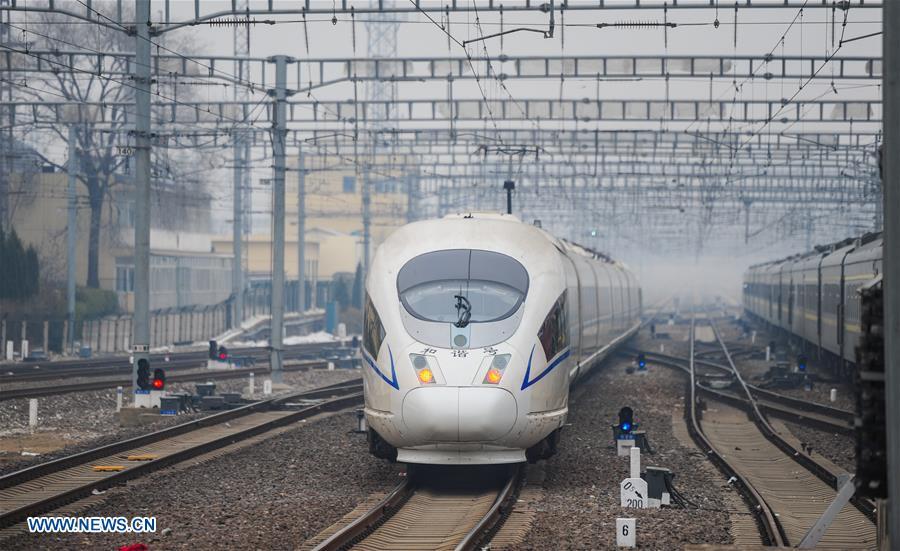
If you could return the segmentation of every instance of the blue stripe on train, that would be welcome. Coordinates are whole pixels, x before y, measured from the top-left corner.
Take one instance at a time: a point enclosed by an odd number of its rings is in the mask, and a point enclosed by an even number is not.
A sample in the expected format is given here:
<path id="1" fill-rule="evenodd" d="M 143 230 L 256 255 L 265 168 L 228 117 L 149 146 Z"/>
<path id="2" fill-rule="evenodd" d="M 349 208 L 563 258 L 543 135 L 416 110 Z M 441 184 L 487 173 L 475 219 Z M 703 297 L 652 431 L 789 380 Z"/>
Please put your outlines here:
<path id="1" fill-rule="evenodd" d="M 398 381 L 391 349 L 388 345 L 389 354 L 391 365 L 391 378 L 389 379 L 379 368 L 375 362 L 367 352 L 363 349 L 363 356 L 367 363 L 375 372 L 378 376 L 388 384 L 397 390 L 399 390 L 399 385 Z"/>
<path id="2" fill-rule="evenodd" d="M 567 348 L 561 353 L 539 374 L 533 379 L 529 379 L 531 371 L 532 362 L 535 345 L 533 345 L 529 358 L 524 379 L 521 388 L 522 391 L 534 384 L 551 372 L 556 367 L 564 361 L 570 354 L 570 348 Z"/>

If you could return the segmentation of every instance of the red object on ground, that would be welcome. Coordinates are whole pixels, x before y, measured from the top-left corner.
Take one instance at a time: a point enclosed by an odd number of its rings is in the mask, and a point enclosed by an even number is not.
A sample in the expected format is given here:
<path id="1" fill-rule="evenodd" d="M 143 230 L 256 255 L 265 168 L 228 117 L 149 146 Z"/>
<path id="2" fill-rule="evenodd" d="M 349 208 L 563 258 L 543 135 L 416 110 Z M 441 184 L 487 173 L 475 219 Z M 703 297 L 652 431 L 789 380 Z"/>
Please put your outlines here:
<path id="1" fill-rule="evenodd" d="M 118 548 L 118 551 L 150 551 L 147 545 L 143 543 L 135 543 L 128 545 L 122 546 Z"/>

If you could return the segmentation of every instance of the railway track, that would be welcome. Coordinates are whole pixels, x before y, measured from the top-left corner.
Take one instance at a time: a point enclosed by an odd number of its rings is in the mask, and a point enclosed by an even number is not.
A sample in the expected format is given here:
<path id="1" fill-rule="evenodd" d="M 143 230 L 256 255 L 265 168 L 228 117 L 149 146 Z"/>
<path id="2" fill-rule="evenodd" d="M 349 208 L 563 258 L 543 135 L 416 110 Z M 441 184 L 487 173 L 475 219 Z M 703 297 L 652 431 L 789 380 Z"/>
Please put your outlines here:
<path id="1" fill-rule="evenodd" d="M 690 369 L 691 385 L 688 408 L 689 428 L 694 438 L 726 475 L 734 478 L 756 516 L 764 543 L 785 546 L 798 545 L 835 497 L 839 477 L 826 466 L 795 447 L 790 440 L 778 432 L 763 414 L 759 402 L 741 376 L 715 326 L 711 325 L 740 389 L 736 393 L 745 397 L 739 408 L 715 397 L 708 404 L 705 412 L 699 411 L 697 392 L 699 388 L 693 343 L 694 330 L 692 325 Z M 876 545 L 876 531 L 874 523 L 874 508 L 868 500 L 856 499 L 853 507 L 844 507 L 817 545 L 819 549 L 871 549 Z M 748 412 L 754 424 L 746 423 Z"/>
<path id="2" fill-rule="evenodd" d="M 83 377 L 106 376 L 115 374 L 130 375 L 132 367 L 128 356 L 116 357 L 9 365 L 0 367 L 0 383 L 15 383 L 39 381 L 70 377 Z M 167 354 L 155 354 L 151 356 L 151 363 L 165 367 L 167 371 L 189 369 L 205 366 L 208 356 L 207 350 Z M 298 359 L 319 354 L 326 348 L 343 345 L 346 341 L 336 341 L 332 343 L 314 343 L 286 346 L 284 350 L 285 359 Z M 231 349 L 231 355 L 242 360 L 268 362 L 270 350 L 265 347 L 250 347 L 248 348 Z"/>
<path id="3" fill-rule="evenodd" d="M 37 465 L 0 477 L 0 529 L 6 529 L 19 523 L 29 516 L 46 513 L 92 493 L 153 471 L 325 412 L 342 410 L 362 403 L 362 380 L 359 379 L 262 401 L 155 432 Z"/>
<path id="4" fill-rule="evenodd" d="M 822 430 L 843 434 L 851 434 L 853 429 L 854 412 L 837 408 L 818 403 L 791 397 L 747 383 L 747 387 L 761 411 L 782 419 L 807 425 Z M 738 407 L 744 407 L 747 398 L 739 393 L 724 390 L 719 390 L 697 383 L 702 394 L 727 402 Z M 690 360 L 682 357 L 651 352 L 643 352 L 649 361 L 676 368 L 688 373 Z M 695 354 L 694 365 L 707 367 L 726 374 L 732 374 L 731 367 L 714 362 L 698 359 Z M 702 374 L 698 373 L 698 379 L 702 378 Z"/>
<path id="5" fill-rule="evenodd" d="M 0 401 L 22 398 L 33 398 L 51 396 L 70 393 L 100 390 L 121 386 L 126 388 L 131 386 L 131 376 L 112 379 L 105 379 L 58 385 L 47 385 L 9 389 L 0 391 Z M 180 383 L 217 380 L 223 380 L 246 377 L 251 373 L 255 375 L 265 375 L 271 372 L 268 366 L 225 370 L 210 370 L 202 372 L 167 375 L 166 383 Z M 283 366 L 283 372 L 292 372 L 324 367 L 327 363 L 321 360 L 311 360 Z"/>
<path id="6" fill-rule="evenodd" d="M 351 514 L 305 544 L 303 549 L 315 551 L 334 551 L 346 549 L 383 551 L 398 550 L 445 550 L 468 551 L 483 548 L 500 527 L 514 506 L 524 477 L 524 468 L 519 465 L 482 469 L 475 476 L 470 468 L 458 468 L 448 471 L 446 467 L 426 467 L 408 471 L 407 478 L 381 499 L 370 505 L 359 515 Z M 496 475 L 503 470 L 503 476 Z"/>

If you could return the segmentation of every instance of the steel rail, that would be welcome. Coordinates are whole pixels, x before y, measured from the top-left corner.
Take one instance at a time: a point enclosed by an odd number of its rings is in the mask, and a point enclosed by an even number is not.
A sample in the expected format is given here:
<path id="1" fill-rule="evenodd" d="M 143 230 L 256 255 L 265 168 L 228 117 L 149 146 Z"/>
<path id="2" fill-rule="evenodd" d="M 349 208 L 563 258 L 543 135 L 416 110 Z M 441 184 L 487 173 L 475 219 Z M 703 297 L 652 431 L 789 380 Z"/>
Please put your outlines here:
<path id="1" fill-rule="evenodd" d="M 411 496 L 415 492 L 415 487 L 408 477 L 401 482 L 388 494 L 361 516 L 346 525 L 314 547 L 312 551 L 330 551 L 344 549 L 363 538 L 374 530 L 392 516 Z"/>
<path id="2" fill-rule="evenodd" d="M 25 387 L 0 391 L 0 401 L 15 399 L 44 397 L 85 391 L 102 390 L 119 386 L 130 387 L 132 382 L 130 377 L 122 378 L 97 380 L 63 385 L 46 385 L 35 387 Z M 254 367 L 224 370 L 210 370 L 206 372 L 167 375 L 166 383 L 177 383 L 240 378 L 246 376 L 251 373 L 264 375 L 270 373 L 270 367 Z M 311 360 L 298 365 L 285 366 L 284 371 L 302 371 L 325 365 L 325 360 Z"/>
<path id="3" fill-rule="evenodd" d="M 747 386 L 758 401 L 760 409 L 787 420 L 802 423 L 823 430 L 848 434 L 853 430 L 853 412 L 801 399 L 795 398 L 757 387 L 748 383 Z M 677 368 L 688 374 L 688 360 L 681 357 L 643 351 L 648 360 L 664 365 Z M 746 400 L 737 395 L 699 385 L 700 391 L 721 400 L 730 402 L 742 408 L 746 406 Z M 708 366 L 730 373 L 730 368 L 716 363 L 695 359 L 695 364 Z"/>
<path id="4" fill-rule="evenodd" d="M 219 425 L 236 418 L 281 407 L 291 400 L 325 396 L 337 396 L 232 433 L 226 434 L 202 444 L 188 447 L 156 459 L 138 463 L 130 468 L 117 472 L 113 472 L 63 491 L 44 496 L 13 509 L 4 511 L 0 517 L 0 528 L 6 528 L 36 514 L 43 513 L 90 494 L 93 490 L 109 487 L 169 465 L 175 464 L 191 458 L 315 415 L 326 411 L 337 411 L 361 403 L 362 397 L 359 381 L 330 386 L 254 403 L 247 406 L 132 439 L 112 444 L 35 466 L 0 477 L 0 489 L 9 489 L 43 476 L 54 474 L 98 459 L 117 455 L 126 450 L 140 448 L 149 444 L 159 442 L 191 432 Z"/>
<path id="5" fill-rule="evenodd" d="M 482 545 L 488 542 L 499 529 L 514 507 L 525 471 L 521 465 L 517 465 L 491 507 L 478 523 L 471 529 L 455 547 L 455 551 L 473 551 L 483 548 Z"/>
<path id="6" fill-rule="evenodd" d="M 120 370 L 130 373 L 131 363 L 129 356 L 116 356 L 116 357 L 25 363 L 0 366 L 0 381 L 9 383 L 49 379 L 68 376 L 79 376 L 109 375 L 111 370 Z M 155 354 L 151 356 L 151 363 L 160 365 L 168 369 L 177 369 L 190 362 L 194 365 L 201 365 L 208 357 L 208 351 L 191 351 L 167 354 Z M 230 355 L 235 358 L 268 359 L 269 347 L 230 348 Z M 331 345 L 340 345 L 344 341 L 338 341 L 331 343 L 313 343 L 294 345 L 285 347 L 286 352 L 297 353 L 315 353 Z"/>
<path id="7" fill-rule="evenodd" d="M 747 479 L 737 471 L 725 457 L 718 453 L 701 428 L 697 408 L 697 386 L 694 356 L 694 344 L 695 320 L 691 317 L 690 338 L 689 390 L 686 394 L 687 404 L 685 410 L 687 418 L 688 431 L 695 442 L 706 454 L 709 459 L 727 476 L 734 479 L 736 487 L 755 514 L 760 530 L 761 535 L 768 545 L 777 546 L 786 546 L 787 540 L 784 531 L 772 509 Z"/>
<path id="8" fill-rule="evenodd" d="M 410 475 L 388 494 L 367 510 L 364 514 L 341 527 L 335 532 L 313 547 L 311 551 L 335 551 L 348 549 L 367 538 L 378 528 L 399 513 L 419 488 Z M 501 526 L 514 507 L 525 471 L 521 466 L 516 466 L 510 474 L 505 484 L 498 492 L 491 506 L 454 547 L 455 551 L 475 551 L 489 541 Z"/>
<path id="9" fill-rule="evenodd" d="M 710 320 L 710 325 L 723 350 L 730 367 L 748 398 L 754 422 L 766 438 L 787 455 L 836 491 L 838 490 L 838 477 L 826 467 L 809 456 L 799 450 L 778 434 L 769 423 L 766 417 L 762 414 L 752 393 L 744 381 L 715 325 Z M 876 507 L 870 500 L 854 495 L 850 502 L 871 521 L 875 522 Z"/>

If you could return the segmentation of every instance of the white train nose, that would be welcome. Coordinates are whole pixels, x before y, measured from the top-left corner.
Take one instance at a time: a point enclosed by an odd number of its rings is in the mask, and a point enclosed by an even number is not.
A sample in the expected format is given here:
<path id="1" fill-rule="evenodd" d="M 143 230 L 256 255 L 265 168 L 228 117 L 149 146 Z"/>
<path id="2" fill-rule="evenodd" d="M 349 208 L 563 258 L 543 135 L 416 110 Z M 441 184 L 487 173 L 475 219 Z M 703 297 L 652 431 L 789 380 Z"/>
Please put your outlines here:
<path id="1" fill-rule="evenodd" d="M 505 436 L 512 429 L 517 417 L 517 404 L 512 394 L 505 389 L 484 387 L 455 387 L 436 386 L 415 388 L 406 394 L 403 404 L 403 419 L 411 434 L 428 442 L 458 442 L 493 441 Z"/>

